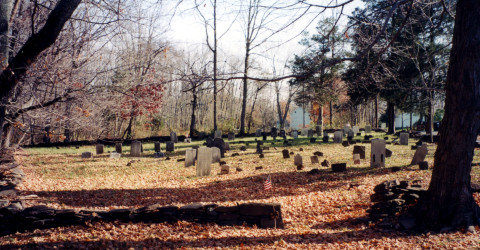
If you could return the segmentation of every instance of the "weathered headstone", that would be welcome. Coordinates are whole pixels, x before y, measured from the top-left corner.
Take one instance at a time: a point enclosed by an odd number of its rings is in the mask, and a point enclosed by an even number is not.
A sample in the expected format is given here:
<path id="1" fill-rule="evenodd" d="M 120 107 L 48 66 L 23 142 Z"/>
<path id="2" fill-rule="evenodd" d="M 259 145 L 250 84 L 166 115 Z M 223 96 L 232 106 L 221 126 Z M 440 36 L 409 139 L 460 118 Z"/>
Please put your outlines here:
<path id="1" fill-rule="evenodd" d="M 214 163 L 219 162 L 221 157 L 221 153 L 220 149 L 216 147 L 212 147 L 211 150 L 212 148 L 212 163 Z"/>
<path id="2" fill-rule="evenodd" d="M 185 167 L 194 166 L 195 164 L 196 153 L 196 149 L 192 149 L 194 148 L 190 149 L 186 149 L 185 154 Z"/>
<path id="3" fill-rule="evenodd" d="M 308 135 L 308 137 L 311 137 L 309 138 L 313 137 L 314 132 L 313 131 L 312 129 L 308 129 L 308 133 L 307 131 Z"/>
<path id="4" fill-rule="evenodd" d="M 221 157 L 223 158 L 225 153 L 225 146 L 226 148 L 224 140 L 220 138 L 215 138 L 213 141 L 213 147 L 215 147 L 219 148 L 221 153 Z"/>
<path id="5" fill-rule="evenodd" d="M 424 161 L 427 154 L 428 154 L 428 150 L 427 145 L 423 145 L 418 147 L 417 148 L 412 160 L 411 165 L 415 165 L 419 164 L 419 163 Z"/>
<path id="6" fill-rule="evenodd" d="M 155 141 L 157 142 L 154 142 L 154 152 L 161 152 L 161 145 L 159 141 Z"/>
<path id="7" fill-rule="evenodd" d="M 136 141 L 132 141 L 131 144 L 130 156 L 133 157 L 140 157 L 141 155 L 141 151 L 142 143 L 140 141 L 134 140 Z"/>
<path id="8" fill-rule="evenodd" d="M 298 139 L 298 131 L 297 130 L 293 130 L 292 132 L 292 136 L 294 139 Z"/>
<path id="9" fill-rule="evenodd" d="M 235 140 L 235 133 L 231 132 L 229 132 L 228 135 L 228 140 L 231 141 Z"/>
<path id="10" fill-rule="evenodd" d="M 355 134 L 360 132 L 359 126 L 354 126 L 353 125 L 352 130 Z"/>
<path id="11" fill-rule="evenodd" d="M 359 164 L 361 163 L 360 154 L 353 154 L 353 158 L 354 164 Z"/>
<path id="12" fill-rule="evenodd" d="M 99 154 L 103 154 L 104 150 L 104 145 L 102 144 L 97 144 L 96 147 L 96 152 L 97 156 Z"/>
<path id="13" fill-rule="evenodd" d="M 121 154 L 119 153 L 114 152 L 110 153 L 110 158 L 115 159 L 119 159 L 121 156 Z"/>
<path id="14" fill-rule="evenodd" d="M 400 145 L 408 145 L 409 135 L 409 133 L 400 133 Z"/>
<path id="15" fill-rule="evenodd" d="M 88 158 L 92 158 L 93 156 L 91 152 L 82 152 L 81 157 L 83 159 Z"/>
<path id="16" fill-rule="evenodd" d="M 381 123 L 381 129 L 386 129 L 386 123 Z"/>
<path id="17" fill-rule="evenodd" d="M 212 149 L 210 148 L 204 147 L 200 147 L 198 150 L 197 158 L 198 157 L 197 163 L 196 174 L 198 176 L 209 176 L 211 172 L 212 154 Z"/>
<path id="18" fill-rule="evenodd" d="M 354 134 L 353 130 L 349 130 L 347 133 L 347 139 L 348 141 L 352 141 L 354 136 L 355 136 L 355 132 Z"/>
<path id="19" fill-rule="evenodd" d="M 345 125 L 343 131 L 343 135 L 347 135 L 347 134 L 351 129 L 349 125 Z"/>
<path id="20" fill-rule="evenodd" d="M 227 151 L 231 150 L 229 143 L 230 142 L 225 142 L 225 151 Z"/>
<path id="21" fill-rule="evenodd" d="M 260 137 L 262 134 L 262 130 L 261 129 L 257 129 L 256 132 L 255 136 L 258 137 Z"/>
<path id="22" fill-rule="evenodd" d="M 296 154 L 294 157 L 294 165 L 297 166 L 303 166 L 303 160 L 301 155 L 300 154 Z"/>
<path id="23" fill-rule="evenodd" d="M 307 128 L 303 128 L 301 132 L 302 137 L 303 136 L 307 136 L 308 134 L 308 129 Z"/>
<path id="24" fill-rule="evenodd" d="M 366 125 L 365 128 L 365 133 L 371 133 L 372 129 L 371 125 Z"/>
<path id="25" fill-rule="evenodd" d="M 315 155 L 310 157 L 312 165 L 313 164 L 318 164 L 319 162 L 318 156 Z"/>
<path id="26" fill-rule="evenodd" d="M 347 170 L 346 165 L 346 163 L 338 163 L 334 164 L 331 164 L 332 171 L 335 172 L 345 172 Z"/>
<path id="27" fill-rule="evenodd" d="M 174 152 L 175 144 L 173 141 L 169 141 L 167 142 L 166 143 L 166 151 L 169 152 Z"/>
<path id="28" fill-rule="evenodd" d="M 353 154 L 359 154 L 360 159 L 364 159 L 366 158 L 365 155 L 365 150 L 366 150 L 365 146 L 359 146 L 355 145 L 353 149 Z"/>
<path id="29" fill-rule="evenodd" d="M 281 129 L 279 135 L 280 137 L 284 138 L 286 135 L 286 133 L 284 129 Z"/>
<path id="30" fill-rule="evenodd" d="M 276 138 L 278 135 L 277 128 L 276 127 L 272 127 L 271 130 L 271 136 L 272 136 L 275 141 L 276 139 Z"/>
<path id="31" fill-rule="evenodd" d="M 381 139 L 373 139 L 371 142 L 371 160 L 370 165 L 372 168 L 377 167 L 385 167 L 385 156 L 386 152 L 385 148 L 386 144 L 385 140 Z"/>
<path id="32" fill-rule="evenodd" d="M 220 174 L 229 174 L 229 170 L 230 166 L 228 165 L 222 165 L 220 166 L 221 170 Z"/>
<path id="33" fill-rule="evenodd" d="M 282 154 L 284 159 L 289 158 L 290 158 L 289 151 L 287 149 L 283 149 L 285 150 L 282 150 Z"/>
<path id="34" fill-rule="evenodd" d="M 178 138 L 175 132 L 172 131 L 170 134 L 170 140 L 175 143 L 178 143 Z"/>
<path id="35" fill-rule="evenodd" d="M 342 143 L 343 137 L 343 132 L 341 131 L 337 131 L 335 132 L 334 133 L 334 143 Z"/>
<path id="36" fill-rule="evenodd" d="M 222 131 L 220 130 L 216 130 L 214 133 L 214 138 L 222 138 Z"/>
<path id="37" fill-rule="evenodd" d="M 123 143 L 119 142 L 115 144 L 115 149 L 116 153 L 120 153 L 121 155 L 122 151 L 122 144 Z"/>

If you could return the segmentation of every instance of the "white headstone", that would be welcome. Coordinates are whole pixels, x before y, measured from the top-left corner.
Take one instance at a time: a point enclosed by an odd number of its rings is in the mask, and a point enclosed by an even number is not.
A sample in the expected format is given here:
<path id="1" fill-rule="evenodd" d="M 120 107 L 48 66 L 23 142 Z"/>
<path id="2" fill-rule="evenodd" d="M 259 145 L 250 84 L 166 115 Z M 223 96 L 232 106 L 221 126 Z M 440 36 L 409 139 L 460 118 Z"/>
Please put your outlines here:
<path id="1" fill-rule="evenodd" d="M 386 123 L 381 123 L 381 129 L 386 129 Z"/>
<path id="2" fill-rule="evenodd" d="M 198 149 L 197 160 L 197 165 L 196 172 L 197 176 L 206 176 L 210 175 L 211 171 L 212 155 L 212 148 L 202 147 Z"/>
<path id="3" fill-rule="evenodd" d="M 373 139 L 371 142 L 371 162 L 370 166 L 373 167 L 385 167 L 385 161 L 386 145 L 386 141 L 382 139 Z"/>
<path id="4" fill-rule="evenodd" d="M 130 156 L 133 157 L 140 157 L 141 155 L 141 151 L 142 145 L 140 141 L 132 141 L 131 145 L 131 149 Z"/>
<path id="5" fill-rule="evenodd" d="M 353 154 L 353 158 L 354 164 L 359 164 L 361 163 L 360 154 Z"/>
<path id="6" fill-rule="evenodd" d="M 195 164 L 196 153 L 196 149 L 192 149 L 194 148 L 190 149 L 186 149 L 185 154 L 185 167 L 194 166 Z"/>
<path id="7" fill-rule="evenodd" d="M 184 143 L 191 143 L 191 138 L 185 138 L 184 141 Z"/>
<path id="8" fill-rule="evenodd" d="M 343 135 L 346 135 L 351 129 L 349 125 L 345 125 L 343 131 Z"/>
<path id="9" fill-rule="evenodd" d="M 114 152 L 110 153 L 110 158 L 115 159 L 117 159 L 121 158 L 121 154 L 119 153 Z"/>
<path id="10" fill-rule="evenodd" d="M 299 131 L 295 130 L 293 131 L 292 132 L 292 136 L 294 139 L 298 139 L 298 132 Z"/>
<path id="11" fill-rule="evenodd" d="M 400 145 L 408 145 L 409 133 L 400 133 Z"/>
<path id="12" fill-rule="evenodd" d="M 216 147 L 212 147 L 211 150 L 212 148 L 212 163 L 215 163 L 220 161 L 221 157 L 221 153 L 220 149 Z"/>
<path id="13" fill-rule="evenodd" d="M 218 130 L 216 130 L 214 134 L 214 138 L 222 138 L 222 131 Z"/>
<path id="14" fill-rule="evenodd" d="M 308 134 L 308 129 L 307 128 L 303 128 L 301 132 L 302 137 L 303 136 L 307 136 Z"/>
<path id="15" fill-rule="evenodd" d="M 334 132 L 334 143 L 342 143 L 343 137 L 343 131 L 338 131 Z"/>

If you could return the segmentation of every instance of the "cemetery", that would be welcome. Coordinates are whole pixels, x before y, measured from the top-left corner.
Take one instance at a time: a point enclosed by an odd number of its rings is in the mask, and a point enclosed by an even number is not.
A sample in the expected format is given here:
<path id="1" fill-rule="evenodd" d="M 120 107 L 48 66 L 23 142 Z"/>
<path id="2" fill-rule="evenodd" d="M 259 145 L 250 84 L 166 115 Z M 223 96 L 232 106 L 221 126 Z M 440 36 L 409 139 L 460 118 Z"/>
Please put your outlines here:
<path id="1" fill-rule="evenodd" d="M 378 0 L 310 1 L 296 0 L 274 1 L 161 1 L 2 0 L 0 10 L 0 249 L 480 249 L 480 0 L 422 0 L 400 1 Z"/>

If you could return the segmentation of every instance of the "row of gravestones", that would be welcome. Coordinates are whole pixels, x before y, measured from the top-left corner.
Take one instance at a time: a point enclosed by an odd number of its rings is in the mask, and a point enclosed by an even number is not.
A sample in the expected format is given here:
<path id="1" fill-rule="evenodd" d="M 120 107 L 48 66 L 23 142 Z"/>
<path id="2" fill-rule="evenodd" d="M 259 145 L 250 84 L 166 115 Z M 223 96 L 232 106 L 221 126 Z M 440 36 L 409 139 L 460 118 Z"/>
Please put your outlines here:
<path id="1" fill-rule="evenodd" d="M 303 136 L 310 137 L 314 137 L 316 132 L 317 138 L 318 136 L 319 138 L 322 133 L 321 126 L 316 126 L 315 132 L 313 129 L 303 128 L 300 135 Z M 346 125 L 343 130 L 339 130 L 342 132 L 342 136 L 348 135 L 352 137 L 356 134 L 358 135 L 360 134 L 360 130 L 359 126 L 353 126 L 351 129 L 350 126 Z M 271 130 L 270 135 L 275 138 L 276 137 L 286 137 L 286 133 L 284 129 L 280 130 L 280 133 L 277 132 L 277 128 L 273 127 Z M 255 135 L 257 137 L 264 136 L 265 138 L 267 134 L 260 129 L 257 129 Z M 372 129 L 371 125 L 367 125 L 364 129 L 366 134 L 367 134 L 371 133 Z M 298 135 L 298 130 L 294 130 L 291 132 L 291 136 L 296 139 L 298 138 L 299 134 Z M 328 133 L 327 132 L 323 132 L 323 137 L 328 137 Z"/>
<path id="2" fill-rule="evenodd" d="M 139 141 L 132 141 L 130 148 L 130 156 L 133 157 L 141 157 L 141 155 L 143 151 L 143 146 L 141 142 Z M 112 152 L 110 155 L 111 158 L 120 158 L 123 150 L 123 146 L 122 143 L 116 143 L 115 146 L 115 152 Z M 164 155 L 161 151 L 161 149 L 160 142 L 154 142 L 154 145 L 155 157 L 163 157 Z M 169 152 L 173 152 L 175 148 L 175 144 L 174 141 L 170 141 L 166 142 L 166 151 Z M 96 147 L 96 155 L 100 155 L 104 153 L 104 145 L 102 144 L 97 144 Z M 81 156 L 83 158 L 92 158 L 93 156 L 91 152 L 83 152 Z"/>

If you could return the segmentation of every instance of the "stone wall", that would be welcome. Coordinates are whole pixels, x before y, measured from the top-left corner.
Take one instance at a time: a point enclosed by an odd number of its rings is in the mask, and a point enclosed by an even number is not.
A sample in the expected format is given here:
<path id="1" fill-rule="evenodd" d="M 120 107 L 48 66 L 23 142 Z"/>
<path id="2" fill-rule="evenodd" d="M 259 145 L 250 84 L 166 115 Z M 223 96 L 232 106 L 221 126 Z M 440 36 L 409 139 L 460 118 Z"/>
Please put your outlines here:
<path id="1" fill-rule="evenodd" d="M 261 228 L 284 228 L 280 204 L 274 203 L 247 203 L 229 207 L 212 204 L 205 205 L 200 203 L 195 203 L 179 207 L 171 205 L 167 206 L 162 206 L 158 204 L 148 206 L 137 209 L 118 209 L 107 211 L 79 210 L 67 209 L 55 209 L 44 206 L 35 206 L 22 209 L 21 207 L 9 206 L 0 208 L 0 235 L 5 235 L 12 234 L 16 232 L 28 231 L 39 229 L 73 225 L 82 225 L 86 222 L 101 221 L 141 222 L 150 223 L 175 222 L 180 220 L 201 223 L 215 223 L 221 225 L 247 225 L 251 226 L 255 225 Z"/>

